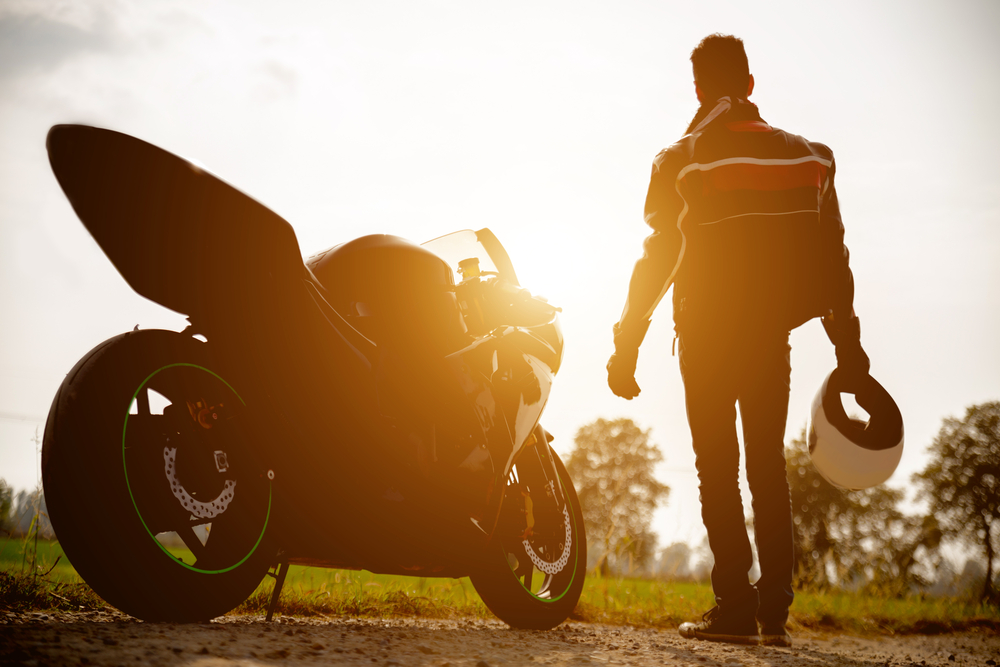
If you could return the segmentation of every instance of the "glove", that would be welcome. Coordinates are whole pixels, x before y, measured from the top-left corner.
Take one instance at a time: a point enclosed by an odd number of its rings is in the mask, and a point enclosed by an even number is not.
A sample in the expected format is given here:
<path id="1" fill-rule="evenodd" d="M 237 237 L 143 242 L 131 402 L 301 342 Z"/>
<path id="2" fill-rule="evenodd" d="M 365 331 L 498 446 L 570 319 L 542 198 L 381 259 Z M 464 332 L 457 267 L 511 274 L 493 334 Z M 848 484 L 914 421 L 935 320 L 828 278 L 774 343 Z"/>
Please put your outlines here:
<path id="1" fill-rule="evenodd" d="M 610 358 L 606 367 L 608 372 L 608 384 L 613 393 L 617 396 L 630 400 L 640 394 L 640 389 L 634 378 L 638 354 L 638 349 L 642 342 L 650 324 L 648 320 L 631 326 L 627 329 L 623 330 L 620 323 L 615 324 L 613 328 L 615 352 Z"/>
<path id="2" fill-rule="evenodd" d="M 618 352 L 611 355 L 606 367 L 608 372 L 608 384 L 612 392 L 617 396 L 630 400 L 638 395 L 641 391 L 634 377 L 637 360 L 638 350 L 631 354 Z"/>
<path id="3" fill-rule="evenodd" d="M 870 365 L 870 360 L 860 344 L 860 320 L 856 316 L 836 318 L 832 315 L 822 319 L 823 325 L 829 338 L 835 347 L 838 372 L 847 384 L 859 385 L 869 375 Z"/>

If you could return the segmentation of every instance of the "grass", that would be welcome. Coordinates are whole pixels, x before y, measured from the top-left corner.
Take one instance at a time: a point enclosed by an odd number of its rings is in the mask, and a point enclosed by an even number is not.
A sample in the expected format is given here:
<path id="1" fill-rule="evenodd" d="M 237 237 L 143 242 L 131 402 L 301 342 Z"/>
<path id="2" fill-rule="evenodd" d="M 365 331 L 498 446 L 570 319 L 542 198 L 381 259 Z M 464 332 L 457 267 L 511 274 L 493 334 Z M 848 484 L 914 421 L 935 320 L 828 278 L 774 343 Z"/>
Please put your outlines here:
<path id="1" fill-rule="evenodd" d="M 34 560 L 36 574 L 48 572 L 46 576 L 52 582 L 79 582 L 80 579 L 75 570 L 66 558 L 57 541 L 40 540 L 36 543 L 38 548 L 37 556 Z M 33 561 L 32 554 L 35 545 L 32 540 L 16 538 L 0 538 L 0 570 L 7 572 L 30 570 Z"/>
<path id="2" fill-rule="evenodd" d="M 77 611 L 83 609 L 97 609 L 105 606 L 104 602 L 79 576 L 66 558 L 57 542 L 42 540 L 0 538 L 0 607 L 11 611 L 54 610 Z"/>
<path id="3" fill-rule="evenodd" d="M 846 632 L 852 634 L 933 634 L 985 628 L 1000 631 L 1000 608 L 959 599 L 920 596 L 896 597 L 881 597 L 837 591 L 797 591 L 789 624 L 792 631 L 804 629 L 822 632 Z M 711 588 L 706 584 L 619 579 L 589 578 L 573 617 L 586 621 L 672 629 L 684 621 L 698 620 L 701 614 L 715 603 Z"/>
<path id="4" fill-rule="evenodd" d="M 818 630 L 839 630 L 857 634 L 935 634 L 981 628 L 1000 631 L 1000 607 L 984 604 L 964 599 L 922 596 L 894 597 L 880 597 L 842 592 L 798 592 L 793 608 L 793 621 L 800 627 Z"/>
<path id="5" fill-rule="evenodd" d="M 659 628 L 677 627 L 682 622 L 700 619 L 701 615 L 715 603 L 710 586 L 703 584 L 589 576 L 574 616 L 585 621 Z"/>
<path id="6" fill-rule="evenodd" d="M 382 575 L 365 572 L 292 566 L 283 588 L 279 613 L 296 616 L 339 615 L 366 617 L 414 616 L 438 618 L 492 618 L 468 579 L 435 579 Z M 1000 608 L 956 599 L 915 596 L 898 598 L 835 592 L 797 591 L 790 623 L 791 629 L 858 634 L 931 634 L 981 628 L 1000 632 Z M 588 577 L 580 601 L 571 618 L 579 621 L 669 629 L 684 621 L 696 619 L 715 602 L 708 584 Z M 32 542 L 0 538 L 0 607 L 17 611 L 56 609 L 70 610 L 99 608 L 105 604 L 77 575 L 56 542 L 39 541 L 34 570 L 31 566 Z M 246 601 L 230 613 L 239 614 L 265 614 L 274 582 L 269 576 Z M 187 560 L 191 555 L 180 549 L 170 549 Z"/>
<path id="7" fill-rule="evenodd" d="M 281 614 L 306 616 L 324 614 L 375 617 L 400 616 L 416 616 L 440 618 L 457 617 L 488 618 L 492 616 L 479 597 L 469 579 L 425 578 L 375 574 L 365 571 L 333 570 L 292 565 L 282 590 L 279 608 Z M 273 590 L 273 580 L 269 576 L 248 599 L 233 612 L 251 614 L 265 613 Z"/>

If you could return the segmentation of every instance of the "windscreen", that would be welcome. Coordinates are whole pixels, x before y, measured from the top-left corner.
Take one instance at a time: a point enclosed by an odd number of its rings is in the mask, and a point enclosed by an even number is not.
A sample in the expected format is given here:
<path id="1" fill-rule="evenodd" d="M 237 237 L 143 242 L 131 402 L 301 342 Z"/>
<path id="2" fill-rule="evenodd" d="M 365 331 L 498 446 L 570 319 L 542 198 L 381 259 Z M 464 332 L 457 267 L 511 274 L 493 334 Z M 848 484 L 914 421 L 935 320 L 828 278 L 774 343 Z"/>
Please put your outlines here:
<path id="1" fill-rule="evenodd" d="M 505 251 L 493 235 L 487 230 L 481 230 L 477 232 L 470 230 L 462 230 L 429 241 L 421 245 L 436 254 L 446 261 L 458 277 L 459 274 L 459 261 L 471 258 L 478 258 L 480 271 L 498 274 L 510 282 L 517 283 Z M 493 250 L 492 256 L 480 240 L 480 236 L 485 236 L 484 231 L 488 235 L 487 239 L 492 240 Z"/>

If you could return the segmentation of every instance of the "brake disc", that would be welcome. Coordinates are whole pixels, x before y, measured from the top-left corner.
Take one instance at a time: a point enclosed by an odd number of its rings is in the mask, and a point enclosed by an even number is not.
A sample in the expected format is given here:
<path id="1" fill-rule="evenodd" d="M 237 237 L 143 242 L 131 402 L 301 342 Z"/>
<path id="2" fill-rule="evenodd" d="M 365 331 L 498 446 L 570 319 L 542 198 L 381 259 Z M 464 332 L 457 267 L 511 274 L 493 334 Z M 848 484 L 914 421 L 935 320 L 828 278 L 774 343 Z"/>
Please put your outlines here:
<path id="1" fill-rule="evenodd" d="M 164 454 L 165 472 L 173 494 L 183 507 L 198 519 L 211 519 L 225 512 L 233 499 L 236 482 L 232 480 L 226 480 L 224 487 L 218 496 L 214 500 L 207 502 L 200 501 L 191 496 L 177 478 L 175 461 L 177 452 L 177 448 L 165 447 Z"/>
<path id="2" fill-rule="evenodd" d="M 549 575 L 554 575 L 560 572 L 567 564 L 570 556 L 572 544 L 572 531 L 570 515 L 568 508 L 564 506 L 563 512 L 564 516 L 565 534 L 566 537 L 562 555 L 554 562 L 548 562 L 544 560 L 536 553 L 527 539 L 522 541 L 525 551 L 536 568 Z"/>

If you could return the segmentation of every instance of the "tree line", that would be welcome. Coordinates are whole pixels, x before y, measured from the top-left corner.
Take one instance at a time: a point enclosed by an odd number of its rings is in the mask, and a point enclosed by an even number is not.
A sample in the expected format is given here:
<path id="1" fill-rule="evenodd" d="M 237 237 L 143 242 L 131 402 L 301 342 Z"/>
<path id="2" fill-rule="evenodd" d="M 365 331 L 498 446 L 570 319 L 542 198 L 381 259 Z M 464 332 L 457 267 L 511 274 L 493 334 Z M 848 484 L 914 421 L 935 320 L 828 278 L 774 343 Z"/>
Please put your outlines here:
<path id="1" fill-rule="evenodd" d="M 980 600 L 999 603 L 998 574 L 994 565 L 1000 552 L 1000 401 L 970 406 L 963 418 L 947 418 L 928 450 L 929 459 L 925 468 L 911 477 L 916 500 L 927 507 L 927 515 L 915 516 L 902 512 L 905 492 L 882 485 L 867 490 L 847 491 L 833 486 L 821 476 L 811 463 L 804 430 L 786 446 L 786 465 L 791 497 L 795 545 L 795 577 L 799 588 L 840 588 L 898 595 L 919 591 L 951 592 L 941 573 L 957 578 L 941 551 L 946 544 L 962 545 L 972 554 L 963 576 L 981 579 Z M 651 525 L 654 509 L 669 496 L 670 489 L 655 479 L 654 468 L 664 457 L 647 430 L 642 430 L 631 419 L 597 420 L 579 429 L 566 467 L 576 485 L 583 511 L 594 568 L 604 574 L 661 576 L 678 579 L 707 579 L 712 563 L 707 545 L 673 544 L 659 550 Z"/>
<path id="2" fill-rule="evenodd" d="M 48 539 L 54 538 L 54 533 L 48 518 L 44 495 L 40 489 L 33 491 L 21 490 L 15 493 L 13 489 L 4 479 L 0 478 L 0 536 L 23 536 L 29 534 L 37 526 L 39 538 Z"/>

